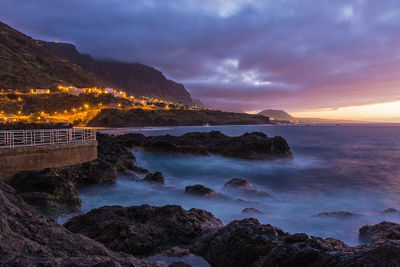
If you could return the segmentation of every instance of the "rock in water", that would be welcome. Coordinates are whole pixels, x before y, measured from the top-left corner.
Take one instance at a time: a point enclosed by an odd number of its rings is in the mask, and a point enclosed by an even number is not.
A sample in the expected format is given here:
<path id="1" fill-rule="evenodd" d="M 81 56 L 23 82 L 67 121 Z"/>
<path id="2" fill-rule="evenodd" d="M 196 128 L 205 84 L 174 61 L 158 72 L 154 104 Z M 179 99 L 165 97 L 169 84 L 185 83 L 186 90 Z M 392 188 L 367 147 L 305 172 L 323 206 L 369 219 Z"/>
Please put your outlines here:
<path id="1" fill-rule="evenodd" d="M 234 221 L 226 226 L 211 234 L 205 236 L 191 249 L 192 253 L 203 256 L 213 267 L 228 267 L 255 266 L 259 267 L 280 266 L 366 266 L 399 266 L 400 262 L 400 241 L 387 241 L 383 243 L 379 243 L 355 247 L 350 247 L 338 240 L 329 238 L 325 239 L 310 236 L 306 234 L 294 234 L 284 233 L 281 229 L 268 225 L 262 225 L 255 219 L 251 218 L 238 221 Z"/>
<path id="2" fill-rule="evenodd" d="M 81 164 L 68 167 L 59 168 L 51 169 L 54 174 L 58 176 L 61 176 L 66 178 L 75 184 L 99 184 L 114 183 L 117 178 L 117 168 L 110 163 L 102 159 L 98 159 L 93 161 Z"/>
<path id="3" fill-rule="evenodd" d="M 143 180 L 144 181 L 148 182 L 164 184 L 164 178 L 161 172 L 158 171 L 154 173 L 149 173 L 148 176 L 147 174 Z"/>
<path id="4" fill-rule="evenodd" d="M 10 182 L 10 185 L 16 190 L 17 194 L 21 197 L 28 203 L 38 208 L 44 213 L 49 214 L 58 214 L 66 212 L 75 212 L 80 210 L 81 205 L 81 201 L 77 194 L 74 185 L 68 180 L 66 178 L 52 175 L 46 175 L 47 170 L 39 172 L 22 172 L 15 175 Z"/>
<path id="5" fill-rule="evenodd" d="M 150 256 L 176 246 L 188 246 L 195 242 L 199 237 L 213 229 L 224 226 L 221 222 L 210 213 L 199 209 L 192 209 L 188 211 L 179 206 L 152 207 L 147 205 L 141 206 L 124 207 L 118 206 L 107 206 L 92 210 L 86 214 L 77 216 L 69 220 L 65 225 L 67 229 L 73 232 L 83 234 L 102 243 L 107 247 L 115 251 L 122 251 L 137 256 Z"/>
<path id="6" fill-rule="evenodd" d="M 263 213 L 259 210 L 255 208 L 246 208 L 242 210 L 242 214 L 260 214 Z"/>
<path id="7" fill-rule="evenodd" d="M 218 197 L 222 197 L 223 195 L 216 192 L 214 190 L 199 184 L 198 185 L 188 186 L 185 187 L 185 193 L 201 197 L 207 198 Z"/>
<path id="8" fill-rule="evenodd" d="M 249 195 L 262 197 L 266 197 L 270 196 L 267 192 L 254 189 L 253 188 L 251 183 L 244 179 L 240 178 L 234 178 L 225 183 L 224 188 L 225 189 L 230 191 L 234 191 L 236 193 L 243 195 Z"/>
<path id="9" fill-rule="evenodd" d="M 366 225 L 359 229 L 359 237 L 361 242 L 368 243 L 373 243 L 381 241 L 396 240 L 400 240 L 400 224 L 385 221 L 375 225 Z"/>
<path id="10" fill-rule="evenodd" d="M 292 158 L 293 154 L 284 138 L 278 137 L 269 138 L 265 134 L 260 132 L 246 133 L 241 136 L 230 137 L 225 135 L 218 131 L 213 131 L 208 133 L 198 132 L 187 133 L 181 136 L 173 136 L 169 135 L 159 136 L 152 136 L 146 137 L 140 134 L 128 134 L 114 137 L 121 144 L 134 147 L 140 147 L 146 150 L 167 153 L 190 154 L 203 155 L 216 154 L 229 157 L 241 158 L 253 160 L 262 160 L 288 158 Z"/>
<path id="11" fill-rule="evenodd" d="M 262 256 L 267 254 L 269 250 L 281 243 L 286 235 L 283 231 L 270 225 L 261 225 L 256 219 L 250 218 L 239 221 L 233 221 L 223 228 L 211 235 L 200 241 L 199 245 L 194 248 L 192 252 L 202 256 L 213 266 L 227 266 L 231 267 L 238 266 L 250 266 Z"/>
<path id="12" fill-rule="evenodd" d="M 252 187 L 251 183 L 244 179 L 240 178 L 234 178 L 229 181 L 225 183 L 224 188 L 245 188 L 247 189 L 252 188 Z"/>
<path id="13" fill-rule="evenodd" d="M 74 234 L 50 219 L 45 218 L 15 194 L 15 190 L 0 181 L 0 266 L 107 266 L 141 266 L 145 267 L 156 266 L 140 260 L 130 255 L 114 252 L 106 248 L 101 244 L 82 235 Z"/>
<path id="14" fill-rule="evenodd" d="M 116 167 L 118 172 L 137 171 L 135 170 L 143 171 L 143 169 L 138 167 L 137 165 L 135 156 L 121 143 L 119 142 L 117 138 L 106 134 L 97 133 L 98 147 L 98 158 L 106 161 L 110 163 Z"/>

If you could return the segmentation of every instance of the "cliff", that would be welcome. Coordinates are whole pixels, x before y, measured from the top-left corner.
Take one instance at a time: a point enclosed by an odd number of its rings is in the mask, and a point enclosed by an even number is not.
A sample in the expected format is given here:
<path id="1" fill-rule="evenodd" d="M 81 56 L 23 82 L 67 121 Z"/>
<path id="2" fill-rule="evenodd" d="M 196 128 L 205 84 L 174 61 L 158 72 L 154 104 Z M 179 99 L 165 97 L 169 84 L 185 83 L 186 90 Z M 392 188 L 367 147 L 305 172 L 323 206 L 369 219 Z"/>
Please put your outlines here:
<path id="1" fill-rule="evenodd" d="M 167 79 L 161 72 L 151 67 L 138 63 L 125 63 L 110 61 L 102 61 L 94 59 L 89 55 L 79 53 L 75 46 L 71 44 L 48 42 L 41 43 L 64 57 L 80 66 L 87 71 L 92 73 L 112 86 L 126 91 L 135 95 L 146 96 L 163 99 L 168 101 L 191 105 L 195 104 L 183 85 Z"/>
<path id="2" fill-rule="evenodd" d="M 13 89 L 46 88 L 54 88 L 59 84 L 73 84 L 80 87 L 100 86 L 107 84 L 94 75 L 82 69 L 81 67 L 62 57 L 39 42 L 12 28 L 5 24 L 0 22 L 0 88 Z"/>

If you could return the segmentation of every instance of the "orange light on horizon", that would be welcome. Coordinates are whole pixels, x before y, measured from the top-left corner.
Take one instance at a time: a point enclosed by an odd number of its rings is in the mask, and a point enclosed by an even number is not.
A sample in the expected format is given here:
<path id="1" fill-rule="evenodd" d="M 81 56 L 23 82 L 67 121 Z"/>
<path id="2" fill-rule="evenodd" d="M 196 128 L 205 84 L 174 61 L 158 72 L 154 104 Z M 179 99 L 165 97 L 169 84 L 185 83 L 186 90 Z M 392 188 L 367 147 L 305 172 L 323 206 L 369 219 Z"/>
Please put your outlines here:
<path id="1" fill-rule="evenodd" d="M 327 109 L 309 110 L 298 112 L 293 112 L 289 114 L 299 118 L 311 118 L 334 119 L 357 120 L 391 121 L 396 122 L 400 122 L 400 101 L 396 101 L 394 102 L 388 102 L 372 104 L 356 106 L 352 106 L 342 107 L 335 109 Z"/>

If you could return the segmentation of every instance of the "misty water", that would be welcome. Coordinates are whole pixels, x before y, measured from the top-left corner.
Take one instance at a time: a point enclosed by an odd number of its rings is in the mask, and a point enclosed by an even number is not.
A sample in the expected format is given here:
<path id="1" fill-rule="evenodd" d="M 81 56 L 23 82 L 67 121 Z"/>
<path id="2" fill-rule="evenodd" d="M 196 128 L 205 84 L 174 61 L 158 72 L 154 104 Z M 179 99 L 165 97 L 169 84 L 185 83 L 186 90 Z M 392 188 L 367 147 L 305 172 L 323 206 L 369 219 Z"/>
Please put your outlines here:
<path id="1" fill-rule="evenodd" d="M 165 134 L 180 135 L 187 132 L 218 130 L 228 135 L 240 135 L 246 132 L 260 131 L 270 136 L 281 135 L 287 140 L 294 154 L 294 160 L 260 161 L 252 161 L 214 156 L 171 155 L 134 151 L 139 166 L 146 167 L 150 172 L 161 171 L 167 180 L 164 187 L 136 181 L 130 177 L 119 176 L 117 184 L 84 188 L 79 189 L 79 195 L 83 202 L 83 211 L 106 205 L 121 205 L 125 206 L 146 204 L 160 206 L 170 204 L 182 205 L 185 209 L 198 208 L 208 210 L 225 223 L 247 217 L 256 217 L 261 223 L 271 224 L 291 233 L 304 232 L 308 234 L 325 238 L 332 237 L 341 240 L 350 245 L 359 245 L 358 230 L 362 225 L 378 223 L 384 220 L 400 222 L 400 213 L 385 214 L 381 212 L 388 208 L 400 209 L 400 126 L 353 125 L 311 126 L 292 125 L 280 126 L 263 125 L 258 126 L 167 127 L 163 128 L 139 128 L 102 130 L 107 133 L 120 134 L 128 132 L 140 132 L 146 135 L 160 135 Z M 272 197 L 260 197 L 252 195 L 239 196 L 223 190 L 224 185 L 229 179 L 238 177 L 243 178 L 251 182 L 256 189 L 268 192 Z M 230 200 L 204 199 L 184 194 L 185 185 L 202 184 L 230 197 Z M 354 217 L 313 217 L 319 212 L 345 211 L 361 214 Z M 245 215 L 240 212 L 247 207 L 258 208 L 263 214 Z M 237 201 L 239 197 L 247 202 Z"/>

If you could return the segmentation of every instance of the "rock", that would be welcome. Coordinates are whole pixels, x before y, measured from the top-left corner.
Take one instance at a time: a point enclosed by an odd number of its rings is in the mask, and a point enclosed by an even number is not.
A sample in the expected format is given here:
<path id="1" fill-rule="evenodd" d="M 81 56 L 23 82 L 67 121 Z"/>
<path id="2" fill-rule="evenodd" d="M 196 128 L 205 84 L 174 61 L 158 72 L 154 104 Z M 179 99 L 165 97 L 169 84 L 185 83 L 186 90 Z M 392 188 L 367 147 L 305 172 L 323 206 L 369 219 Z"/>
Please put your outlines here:
<path id="1" fill-rule="evenodd" d="M 255 219 L 249 218 L 239 221 L 233 221 L 213 234 L 205 237 L 192 249 L 192 253 L 197 254 L 203 257 L 213 266 L 225 266 L 229 267 L 242 266 L 250 266 L 262 256 L 267 254 L 272 248 L 283 242 L 283 238 L 287 235 L 283 231 L 270 225 L 262 225 Z"/>
<path id="2" fill-rule="evenodd" d="M 393 208 L 387 208 L 389 209 L 385 209 L 385 210 L 381 212 L 385 214 L 390 214 L 399 213 L 399 211 L 397 209 Z"/>
<path id="3" fill-rule="evenodd" d="M 224 188 L 235 188 L 235 189 L 239 188 L 243 188 L 248 189 L 252 188 L 252 187 L 251 183 L 244 179 L 238 178 L 234 178 L 229 181 L 225 183 Z"/>
<path id="4" fill-rule="evenodd" d="M 215 154 L 230 157 L 249 159 L 267 159 L 292 158 L 293 155 L 286 141 L 281 137 L 268 138 L 265 134 L 258 132 L 250 133 L 246 133 L 241 136 L 231 137 L 225 135 L 218 131 L 213 131 L 208 133 L 200 132 L 194 132 L 185 134 L 181 136 L 163 135 L 165 136 L 151 136 L 147 137 L 140 134 L 126 134 L 115 138 L 121 144 L 132 147 L 140 147 L 146 150 L 167 153 L 189 154 L 204 155 Z"/>
<path id="5" fill-rule="evenodd" d="M 199 237 L 208 232 L 212 229 L 223 226 L 220 220 L 216 219 L 211 213 L 197 209 L 185 210 L 179 206 L 152 207 L 147 205 L 141 206 L 124 207 L 118 206 L 108 206 L 95 209 L 85 214 L 74 217 L 67 222 L 64 226 L 70 231 L 83 234 L 102 243 L 107 247 L 115 251 L 121 251 L 138 256 L 147 256 L 152 255 L 173 247 L 178 246 L 182 247 L 189 246 L 196 241 Z"/>
<path id="6" fill-rule="evenodd" d="M 16 190 L 17 194 L 21 197 L 28 203 L 38 208 L 42 212 L 48 214 L 58 214 L 66 212 L 75 212 L 80 210 L 81 205 L 81 201 L 77 194 L 74 186 L 71 181 L 67 180 L 66 178 L 52 175 L 47 175 L 48 169 L 41 172 L 21 172 L 15 175 L 10 182 L 10 185 Z"/>
<path id="7" fill-rule="evenodd" d="M 228 267 L 251 266 L 265 267 L 274 266 L 369 266 L 398 266 L 400 263 L 400 241 L 387 241 L 383 243 L 353 247 L 349 247 L 341 241 L 330 238 L 326 239 L 310 236 L 306 234 L 294 234 L 284 233 L 281 229 L 268 225 L 262 225 L 255 219 L 252 218 L 239 221 L 234 221 L 224 227 L 213 233 L 206 235 L 191 249 L 192 253 L 203 256 L 213 267 Z"/>
<path id="8" fill-rule="evenodd" d="M 185 193 L 201 197 L 207 198 L 218 197 L 222 197 L 223 195 L 214 191 L 214 190 L 199 184 L 198 185 L 188 186 L 185 187 Z"/>
<path id="9" fill-rule="evenodd" d="M 242 210 L 242 214 L 260 214 L 263 213 L 259 210 L 255 208 L 245 208 Z"/>
<path id="10" fill-rule="evenodd" d="M 359 237 L 361 242 L 368 243 L 375 243 L 380 241 L 395 240 L 400 240 L 400 224 L 385 221 L 375 225 L 366 225 L 359 229 Z"/>
<path id="11" fill-rule="evenodd" d="M 110 163 L 102 159 L 98 159 L 93 161 L 81 164 L 68 167 L 58 168 L 51 169 L 52 174 L 64 177 L 72 182 L 76 184 L 99 184 L 114 183 L 117 178 L 117 168 Z"/>
<path id="12" fill-rule="evenodd" d="M 164 178 L 161 172 L 157 171 L 158 172 L 152 173 L 147 174 L 143 180 L 144 181 L 148 182 L 164 184 Z"/>
<path id="13" fill-rule="evenodd" d="M 357 214 L 345 211 L 336 211 L 332 212 L 322 212 L 316 215 L 313 215 L 313 217 L 332 217 L 345 218 L 352 217 L 361 216 L 361 214 Z"/>
<path id="14" fill-rule="evenodd" d="M 244 179 L 240 178 L 234 178 L 224 184 L 224 189 L 230 191 L 231 191 L 237 194 L 244 195 L 248 195 L 260 197 L 267 197 L 271 196 L 267 192 L 254 189 L 253 188 L 251 183 Z"/>
<path id="15" fill-rule="evenodd" d="M 178 261 L 173 263 L 169 265 L 167 266 L 169 267 L 190 267 L 192 266 L 182 261 Z"/>
<path id="16" fill-rule="evenodd" d="M 106 248 L 101 244 L 82 235 L 72 233 L 52 220 L 41 216 L 35 209 L 28 205 L 20 198 L 16 194 L 14 189 L 0 181 L 0 266 L 139 266 L 148 267 L 157 265 L 148 263 L 126 254 L 114 252 Z"/>
<path id="17" fill-rule="evenodd" d="M 105 134 L 97 133 L 98 149 L 98 158 L 106 161 L 110 163 L 116 167 L 118 172 L 124 172 L 135 171 L 142 172 L 146 170 L 137 166 L 137 165 L 135 156 L 130 152 L 126 146 L 119 142 L 117 137 L 115 137 Z"/>

